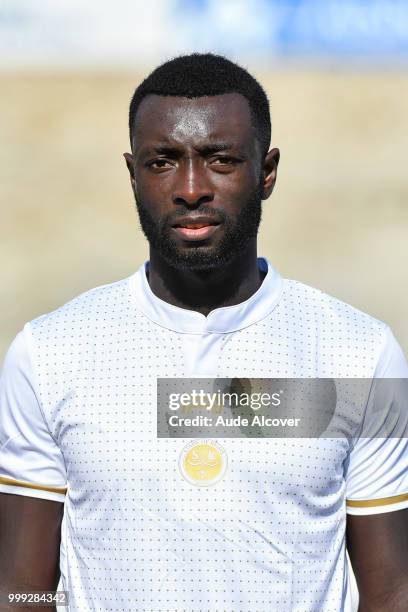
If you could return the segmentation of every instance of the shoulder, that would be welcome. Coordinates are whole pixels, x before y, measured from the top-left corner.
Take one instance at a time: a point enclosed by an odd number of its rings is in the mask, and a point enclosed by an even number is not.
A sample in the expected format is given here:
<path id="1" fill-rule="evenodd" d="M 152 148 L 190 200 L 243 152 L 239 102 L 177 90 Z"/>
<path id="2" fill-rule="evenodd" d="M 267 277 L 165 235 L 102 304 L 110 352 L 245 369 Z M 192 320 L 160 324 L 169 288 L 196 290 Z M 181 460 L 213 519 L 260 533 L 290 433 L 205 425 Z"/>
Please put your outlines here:
<path id="1" fill-rule="evenodd" d="M 58 336 L 62 339 L 68 337 L 72 338 L 79 334 L 92 333 L 92 329 L 99 325 L 111 325 L 122 316 L 124 309 L 130 308 L 129 287 L 131 276 L 126 278 L 90 289 L 80 294 L 54 310 L 44 314 L 28 322 L 26 326 L 33 336 L 38 339 L 45 339 L 49 336 Z"/>
<path id="2" fill-rule="evenodd" d="M 287 307 L 296 307 L 297 313 L 299 317 L 305 317 L 313 320 L 329 328 L 337 327 L 338 331 L 342 329 L 377 336 L 382 339 L 388 327 L 386 323 L 333 296 L 326 293 L 319 289 L 315 288 L 293 279 L 283 279 L 283 294 L 286 301 Z"/>
<path id="3" fill-rule="evenodd" d="M 386 376 L 385 372 L 400 371 L 404 360 L 403 354 L 388 325 L 384 322 L 333 296 L 295 280 L 283 279 L 282 307 L 285 319 L 292 322 L 292 331 L 298 342 L 307 344 L 309 348 L 319 355 L 319 359 L 325 372 L 337 372 L 339 376 L 371 376 L 380 371 L 379 376 Z M 394 365 L 398 362 L 399 366 Z"/>

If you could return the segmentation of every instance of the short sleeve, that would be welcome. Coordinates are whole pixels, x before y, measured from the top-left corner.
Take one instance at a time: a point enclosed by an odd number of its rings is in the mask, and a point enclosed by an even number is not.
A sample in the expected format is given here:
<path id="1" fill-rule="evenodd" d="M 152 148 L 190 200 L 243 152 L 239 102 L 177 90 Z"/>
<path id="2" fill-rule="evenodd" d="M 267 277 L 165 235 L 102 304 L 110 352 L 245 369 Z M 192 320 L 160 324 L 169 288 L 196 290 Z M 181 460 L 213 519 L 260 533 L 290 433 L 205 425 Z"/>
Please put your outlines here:
<path id="1" fill-rule="evenodd" d="M 16 337 L 10 346 L 4 361 L 0 382 L 0 492 L 64 502 L 67 486 L 65 463 L 60 449 L 50 433 L 45 420 L 36 388 L 35 374 L 30 357 L 30 338 L 29 323 Z"/>
<path id="2" fill-rule="evenodd" d="M 383 513 L 408 508 L 408 443 L 407 434 L 408 412 L 408 365 L 401 348 L 395 339 L 390 329 L 386 327 L 384 343 L 374 375 L 374 379 L 392 379 L 376 386 L 382 391 L 377 391 L 377 398 L 368 410 L 363 431 L 374 432 L 369 436 L 360 436 L 350 453 L 346 476 L 346 508 L 348 514 L 361 515 Z M 381 413 L 381 420 L 387 420 L 394 425 L 395 432 L 387 437 L 374 433 L 382 430 L 377 426 L 379 409 Z M 377 408 L 373 408 L 377 402 Z M 373 421 L 376 416 L 377 422 Z"/>

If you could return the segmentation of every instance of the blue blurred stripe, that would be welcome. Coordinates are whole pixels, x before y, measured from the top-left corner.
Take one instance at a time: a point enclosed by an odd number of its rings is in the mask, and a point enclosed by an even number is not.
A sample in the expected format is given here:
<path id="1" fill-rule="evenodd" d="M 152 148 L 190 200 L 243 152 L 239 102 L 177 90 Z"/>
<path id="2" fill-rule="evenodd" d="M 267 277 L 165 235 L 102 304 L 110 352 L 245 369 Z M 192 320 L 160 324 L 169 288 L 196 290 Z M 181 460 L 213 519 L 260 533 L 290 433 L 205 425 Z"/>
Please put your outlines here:
<path id="1" fill-rule="evenodd" d="M 263 50 L 272 49 L 279 54 L 348 55 L 377 56 L 390 55 L 408 55 L 408 0 L 249 0 L 238 4 L 247 6 L 248 15 L 254 18 L 257 14 L 264 25 L 270 23 L 270 27 L 262 27 L 252 38 L 245 35 L 246 22 L 229 28 L 227 23 L 222 24 L 222 37 L 219 42 L 228 50 L 233 46 L 238 49 L 242 46 Z M 202 28 L 220 28 L 214 19 L 214 0 L 180 0 L 179 11 L 195 12 L 196 23 L 200 23 Z"/>

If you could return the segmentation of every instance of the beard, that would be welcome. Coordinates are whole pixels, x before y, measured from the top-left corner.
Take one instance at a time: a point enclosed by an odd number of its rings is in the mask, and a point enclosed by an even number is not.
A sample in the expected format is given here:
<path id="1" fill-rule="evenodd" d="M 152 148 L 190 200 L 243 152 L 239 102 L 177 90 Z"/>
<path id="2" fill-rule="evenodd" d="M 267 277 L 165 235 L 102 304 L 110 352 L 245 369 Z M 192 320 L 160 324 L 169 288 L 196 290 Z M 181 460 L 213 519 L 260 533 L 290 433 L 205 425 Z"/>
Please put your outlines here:
<path id="1" fill-rule="evenodd" d="M 169 223 L 175 223 L 178 217 L 187 216 L 191 209 L 180 207 L 175 211 L 157 220 L 152 217 L 147 206 L 135 195 L 135 199 L 141 228 L 149 243 L 169 265 L 178 269 L 199 270 L 210 270 L 222 267 L 229 263 L 242 252 L 252 239 L 256 237 L 261 219 L 262 203 L 262 182 L 260 181 L 238 214 L 234 216 L 228 214 L 222 209 L 215 209 L 204 204 L 195 209 L 195 213 L 214 217 L 215 212 L 217 220 L 222 224 L 223 236 L 215 246 L 207 246 L 194 244 L 188 248 L 181 249 L 176 241 L 171 236 Z"/>

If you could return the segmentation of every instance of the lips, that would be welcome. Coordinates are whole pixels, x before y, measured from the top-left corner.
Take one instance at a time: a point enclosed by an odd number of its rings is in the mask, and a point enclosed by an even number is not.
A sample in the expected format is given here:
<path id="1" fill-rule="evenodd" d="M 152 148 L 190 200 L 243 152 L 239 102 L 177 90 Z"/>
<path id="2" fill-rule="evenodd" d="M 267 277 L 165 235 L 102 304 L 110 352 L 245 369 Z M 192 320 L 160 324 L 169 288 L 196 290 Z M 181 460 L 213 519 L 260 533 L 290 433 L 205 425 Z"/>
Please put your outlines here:
<path id="1" fill-rule="evenodd" d="M 177 228 L 177 227 L 195 229 L 199 229 L 208 226 L 219 225 L 219 222 L 210 217 L 197 216 L 193 217 L 183 217 L 172 224 L 172 227 Z"/>
<path id="2" fill-rule="evenodd" d="M 194 229 L 198 229 L 209 226 L 211 224 L 205 223 L 200 223 L 202 224 L 195 223 L 193 224 L 185 224 L 181 225 L 177 224 L 173 227 L 178 227 Z"/>
<path id="3" fill-rule="evenodd" d="M 198 216 L 194 217 L 191 216 L 178 219 L 172 226 L 173 230 L 177 233 L 179 237 L 186 241 L 204 240 L 208 238 L 216 231 L 220 224 L 219 222 L 210 217 Z"/>

